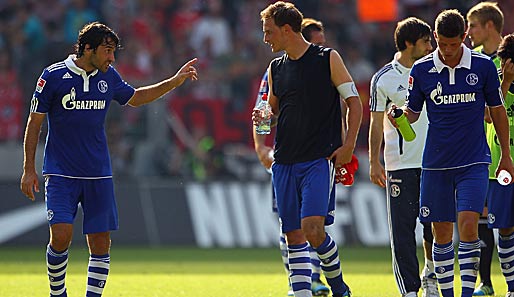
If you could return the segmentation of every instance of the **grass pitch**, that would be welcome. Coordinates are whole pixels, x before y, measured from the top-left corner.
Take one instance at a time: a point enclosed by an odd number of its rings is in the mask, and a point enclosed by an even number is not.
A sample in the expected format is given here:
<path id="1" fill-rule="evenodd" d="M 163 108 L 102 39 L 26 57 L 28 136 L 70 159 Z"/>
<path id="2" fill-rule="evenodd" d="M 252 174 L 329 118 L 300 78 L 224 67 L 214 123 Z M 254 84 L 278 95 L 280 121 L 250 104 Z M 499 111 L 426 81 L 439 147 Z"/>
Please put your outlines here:
<path id="1" fill-rule="evenodd" d="M 181 248 L 127 248 L 114 245 L 111 254 L 111 270 L 103 296 L 151 297 L 172 296 L 245 297 L 286 296 L 287 283 L 278 248 L 262 249 L 213 249 Z M 389 248 L 341 248 L 340 253 L 345 281 L 351 286 L 354 297 L 394 297 L 399 295 L 392 273 Z M 48 287 L 45 260 L 45 246 L 38 249 L 30 248 L 0 248 L 0 297 L 19 297 L 48 296 Z M 68 296 L 84 296 L 86 279 L 88 253 L 86 248 L 71 248 L 67 276 Z M 505 296 L 506 287 L 496 256 L 493 261 L 493 282 L 497 296 Z M 460 286 L 457 275 L 455 286 Z M 455 296 L 461 295 L 458 289 Z"/>

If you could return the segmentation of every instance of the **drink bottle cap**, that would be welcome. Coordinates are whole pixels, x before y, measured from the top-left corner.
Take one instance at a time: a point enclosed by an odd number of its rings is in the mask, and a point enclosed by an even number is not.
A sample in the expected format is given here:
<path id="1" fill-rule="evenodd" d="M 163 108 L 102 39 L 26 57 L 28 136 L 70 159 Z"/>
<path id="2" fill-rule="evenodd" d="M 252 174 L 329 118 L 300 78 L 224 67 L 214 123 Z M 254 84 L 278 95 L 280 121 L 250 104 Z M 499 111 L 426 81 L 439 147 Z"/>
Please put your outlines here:
<path id="1" fill-rule="evenodd" d="M 501 170 L 498 175 L 497 178 L 498 183 L 499 183 L 502 185 L 507 185 L 511 183 L 512 177 L 509 173 L 509 172 L 505 170 Z"/>
<path id="2" fill-rule="evenodd" d="M 400 108 L 395 108 L 393 111 L 392 116 L 393 114 L 393 118 L 397 118 L 401 116 L 403 114 L 403 110 Z"/>

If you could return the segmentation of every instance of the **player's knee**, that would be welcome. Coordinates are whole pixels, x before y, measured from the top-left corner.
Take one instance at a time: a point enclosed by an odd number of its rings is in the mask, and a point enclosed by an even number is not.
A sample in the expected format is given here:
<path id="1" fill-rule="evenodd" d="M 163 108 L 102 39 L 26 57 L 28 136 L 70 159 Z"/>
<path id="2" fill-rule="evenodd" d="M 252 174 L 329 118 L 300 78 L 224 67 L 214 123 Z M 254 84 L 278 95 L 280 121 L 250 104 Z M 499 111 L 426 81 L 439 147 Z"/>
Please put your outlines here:
<path id="1" fill-rule="evenodd" d="M 92 254 L 99 255 L 103 255 L 109 253 L 109 251 L 111 243 L 110 236 L 109 232 L 103 232 L 101 233 L 87 234 L 87 239 L 91 255 Z"/>
<path id="2" fill-rule="evenodd" d="M 500 235 L 504 236 L 508 236 L 514 233 L 514 227 L 510 227 L 508 228 L 499 228 L 498 232 L 499 232 Z"/>
<path id="3" fill-rule="evenodd" d="M 325 238 L 325 231 L 323 227 L 323 225 L 319 226 L 315 225 L 309 225 L 311 226 L 306 226 L 302 227 L 302 229 L 307 240 L 310 244 L 311 246 L 316 247 L 317 247 L 322 244 Z"/>
<path id="4" fill-rule="evenodd" d="M 72 229 L 67 226 L 59 226 L 59 224 L 58 224 L 51 226 L 50 237 L 50 244 L 54 250 L 58 251 L 59 252 L 63 251 L 67 249 L 71 243 L 72 235 Z"/>

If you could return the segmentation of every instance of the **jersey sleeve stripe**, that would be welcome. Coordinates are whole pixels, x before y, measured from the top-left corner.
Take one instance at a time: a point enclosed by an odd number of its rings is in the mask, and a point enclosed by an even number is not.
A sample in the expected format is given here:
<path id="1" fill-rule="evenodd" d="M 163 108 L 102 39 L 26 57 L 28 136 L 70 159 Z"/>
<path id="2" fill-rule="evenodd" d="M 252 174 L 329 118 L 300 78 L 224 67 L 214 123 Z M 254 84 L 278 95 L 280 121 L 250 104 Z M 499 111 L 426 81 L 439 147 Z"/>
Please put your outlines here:
<path id="1" fill-rule="evenodd" d="M 372 111 L 376 111 L 377 106 L 378 102 L 377 101 L 377 86 L 378 82 L 382 76 L 393 69 L 393 67 L 391 64 L 387 64 L 375 74 L 371 84 L 370 105 L 370 110 Z"/>
<path id="2" fill-rule="evenodd" d="M 38 103 L 39 103 L 37 98 L 35 97 L 33 97 L 31 101 L 30 110 L 30 112 L 35 112 L 37 111 Z"/>

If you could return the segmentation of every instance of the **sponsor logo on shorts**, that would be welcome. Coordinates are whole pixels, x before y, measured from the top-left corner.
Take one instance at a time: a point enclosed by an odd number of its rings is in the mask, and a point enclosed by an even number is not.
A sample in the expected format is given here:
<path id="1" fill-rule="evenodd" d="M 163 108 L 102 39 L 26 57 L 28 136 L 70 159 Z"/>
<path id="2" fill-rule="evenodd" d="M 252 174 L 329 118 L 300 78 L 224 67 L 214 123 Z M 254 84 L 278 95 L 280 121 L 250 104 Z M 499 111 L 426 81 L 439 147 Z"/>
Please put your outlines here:
<path id="1" fill-rule="evenodd" d="M 47 212 L 47 220 L 50 221 L 51 221 L 54 216 L 54 214 L 53 210 L 49 209 Z"/>
<path id="2" fill-rule="evenodd" d="M 493 213 L 489 213 L 487 217 L 487 220 L 489 224 L 493 224 L 495 221 L 495 215 Z"/>
<path id="3" fill-rule="evenodd" d="M 400 194 L 400 187 L 398 185 L 394 184 L 391 185 L 390 193 L 391 197 L 398 197 Z"/>
<path id="4" fill-rule="evenodd" d="M 423 217 L 428 217 L 430 214 L 430 209 L 428 207 L 424 206 L 420 208 L 420 215 Z"/>

